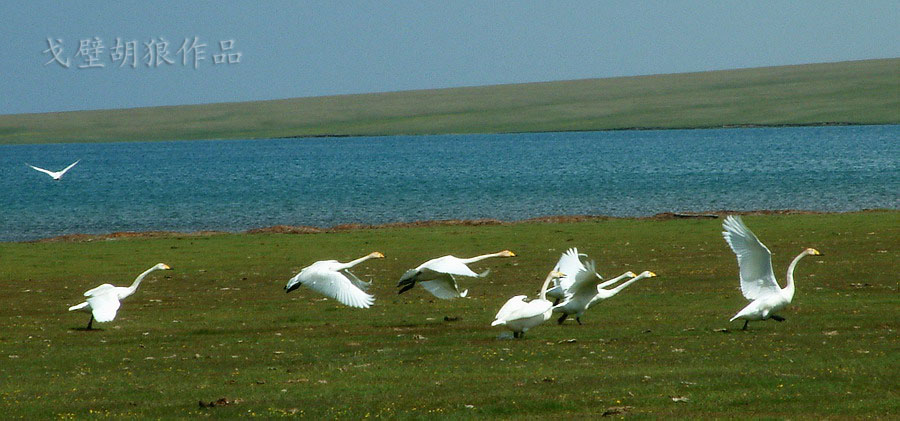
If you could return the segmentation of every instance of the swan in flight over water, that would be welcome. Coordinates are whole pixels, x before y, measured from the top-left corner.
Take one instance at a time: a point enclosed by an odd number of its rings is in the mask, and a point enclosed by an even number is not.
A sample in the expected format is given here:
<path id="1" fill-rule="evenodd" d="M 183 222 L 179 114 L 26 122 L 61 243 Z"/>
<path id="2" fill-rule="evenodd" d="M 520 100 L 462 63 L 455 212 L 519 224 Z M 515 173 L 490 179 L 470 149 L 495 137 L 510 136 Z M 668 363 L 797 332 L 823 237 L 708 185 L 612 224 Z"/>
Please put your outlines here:
<path id="1" fill-rule="evenodd" d="M 597 278 L 598 283 L 604 279 L 592 268 L 589 272 L 580 258 L 588 255 L 578 252 L 577 248 L 571 248 L 563 253 L 553 270 L 567 274 L 563 278 L 554 281 L 554 287 L 548 290 L 547 295 L 556 300 L 554 304 L 555 306 L 562 300 L 566 298 L 569 291 L 579 275 L 588 280 L 589 275 L 592 274 Z M 629 271 L 604 283 L 604 286 L 612 284 L 627 277 L 633 277 L 637 276 L 633 272 Z"/>
<path id="2" fill-rule="evenodd" d="M 117 311 L 120 306 L 120 301 L 135 293 L 142 280 L 150 273 L 157 270 L 171 270 L 169 266 L 163 263 L 159 263 L 139 275 L 129 287 L 116 287 L 110 284 L 104 284 L 85 292 L 86 301 L 77 305 L 70 307 L 69 311 L 79 310 L 91 313 L 91 318 L 86 329 L 91 331 L 94 320 L 98 322 L 108 322 L 115 319 Z"/>
<path id="3" fill-rule="evenodd" d="M 376 258 L 384 258 L 383 254 L 376 251 L 358 259 L 345 263 L 341 263 L 335 260 L 318 261 L 302 269 L 297 275 L 290 279 L 284 288 L 287 294 L 303 285 L 326 296 L 336 300 L 347 306 L 359 308 L 369 308 L 374 302 L 374 296 L 366 292 L 372 282 L 363 282 L 348 269 L 369 259 Z"/>
<path id="4" fill-rule="evenodd" d="M 636 276 L 630 272 L 611 280 L 601 283 L 597 281 L 595 276 L 582 276 L 581 280 L 576 279 L 576 282 L 569 291 L 569 294 L 564 302 L 554 306 L 553 311 L 563 313 L 561 317 L 557 320 L 558 324 L 562 324 L 568 316 L 574 314 L 578 323 L 581 324 L 580 318 L 586 310 L 595 304 L 614 296 L 633 283 L 639 280 L 658 276 L 653 272 L 647 270 Z M 604 288 L 615 283 L 624 278 L 629 276 L 633 278 L 611 289 Z M 594 273 L 594 265 L 591 261 L 586 268 L 589 274 Z"/>
<path id="5" fill-rule="evenodd" d="M 516 257 L 515 253 L 508 250 L 504 250 L 500 252 L 464 259 L 448 255 L 430 260 L 403 274 L 397 285 L 400 294 L 414 287 L 418 283 L 437 298 L 448 299 L 467 296 L 468 290 L 460 292 L 454 276 L 483 277 L 488 276 L 490 269 L 478 274 L 474 272 L 466 265 L 493 257 Z"/>
<path id="6" fill-rule="evenodd" d="M 63 175 L 69 170 L 81 161 L 79 159 L 62 170 L 56 172 L 47 170 L 42 168 L 36 167 L 26 163 L 26 165 L 37 171 L 42 172 L 50 176 L 54 180 L 60 180 Z"/>
<path id="7" fill-rule="evenodd" d="M 565 276 L 565 274 L 558 272 L 554 270 L 549 273 L 541 289 L 539 297 L 529 302 L 525 301 L 527 295 L 521 295 L 510 298 L 501 308 L 495 317 L 495 321 L 492 322 L 491 326 L 502 326 L 512 331 L 514 338 L 523 338 L 526 331 L 546 321 L 551 317 L 553 305 L 546 297 L 547 288 L 552 280 Z"/>
<path id="8" fill-rule="evenodd" d="M 745 298 L 752 301 L 729 320 L 741 319 L 745 320 L 742 330 L 746 331 L 749 321 L 766 320 L 770 318 L 780 322 L 786 320 L 775 313 L 791 303 L 795 290 L 793 274 L 796 265 L 804 256 L 822 254 L 813 248 L 807 248 L 796 257 L 790 264 L 787 270 L 787 279 L 785 288 L 780 288 L 775 278 L 771 261 L 771 254 L 769 250 L 746 226 L 738 216 L 728 216 L 723 223 L 723 235 L 725 240 L 737 256 L 740 270 L 741 289 Z"/>

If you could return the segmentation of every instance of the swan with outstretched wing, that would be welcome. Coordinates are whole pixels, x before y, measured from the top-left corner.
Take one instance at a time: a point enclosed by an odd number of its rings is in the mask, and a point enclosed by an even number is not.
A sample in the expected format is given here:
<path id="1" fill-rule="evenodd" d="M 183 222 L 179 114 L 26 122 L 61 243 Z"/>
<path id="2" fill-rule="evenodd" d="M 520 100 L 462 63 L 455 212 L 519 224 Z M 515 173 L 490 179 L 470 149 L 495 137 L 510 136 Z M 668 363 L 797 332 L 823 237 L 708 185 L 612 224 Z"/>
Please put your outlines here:
<path id="1" fill-rule="evenodd" d="M 739 216 L 728 216 L 723 223 L 723 237 L 737 257 L 740 270 L 740 283 L 743 296 L 751 302 L 729 320 L 741 319 L 745 320 L 742 330 L 746 330 L 749 322 L 770 319 L 783 322 L 785 318 L 775 313 L 790 304 L 795 292 L 794 278 L 793 274 L 797 264 L 803 257 L 811 255 L 822 255 L 819 251 L 809 247 L 795 257 L 788 267 L 785 288 L 781 288 L 776 281 L 771 261 L 771 252 L 743 222 Z"/>
<path id="2" fill-rule="evenodd" d="M 61 179 L 61 177 L 73 167 L 81 161 L 79 160 L 76 161 L 60 171 L 52 171 L 37 167 L 26 163 L 26 165 L 33 169 L 37 171 L 42 172 L 50 176 L 52 179 L 57 181 Z"/>
<path id="3" fill-rule="evenodd" d="M 359 308 L 369 308 L 374 302 L 374 296 L 366 292 L 371 284 L 364 282 L 348 270 L 366 260 L 374 258 L 385 258 L 381 252 L 373 252 L 363 257 L 346 263 L 342 263 L 335 260 L 318 261 L 302 269 L 299 273 L 289 280 L 284 289 L 287 294 L 301 286 L 305 286 L 313 290 L 338 301 L 347 306 Z"/>
<path id="4" fill-rule="evenodd" d="M 418 283 L 431 294 L 440 299 L 448 299 L 466 297 L 468 290 L 460 291 L 455 276 L 478 277 L 484 277 L 490 274 L 490 269 L 479 274 L 471 270 L 467 265 L 482 260 L 495 257 L 514 257 L 515 253 L 508 250 L 504 250 L 500 252 L 465 259 L 452 256 L 445 256 L 429 260 L 415 268 L 409 270 L 402 275 L 397 285 L 400 289 L 397 294 L 401 294 L 411 289 Z"/>
<path id="5" fill-rule="evenodd" d="M 116 287 L 110 284 L 104 284 L 89 290 L 83 294 L 87 299 L 83 302 L 69 308 L 69 311 L 82 311 L 91 313 L 91 318 L 86 328 L 88 330 L 92 330 L 92 324 L 95 320 L 101 323 L 108 322 L 114 320 L 121 305 L 121 301 L 135 293 L 138 287 L 144 278 L 152 272 L 158 270 L 168 270 L 172 268 L 163 263 L 159 263 L 139 275 L 129 287 Z"/>

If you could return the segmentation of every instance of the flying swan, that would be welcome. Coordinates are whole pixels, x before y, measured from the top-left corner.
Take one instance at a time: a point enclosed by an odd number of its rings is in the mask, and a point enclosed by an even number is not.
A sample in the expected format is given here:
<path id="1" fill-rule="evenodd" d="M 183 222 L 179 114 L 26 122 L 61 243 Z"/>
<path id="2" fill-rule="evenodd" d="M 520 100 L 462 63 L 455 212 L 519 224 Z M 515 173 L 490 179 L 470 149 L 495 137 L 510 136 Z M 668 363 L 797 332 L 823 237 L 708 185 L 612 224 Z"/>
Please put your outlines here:
<path id="1" fill-rule="evenodd" d="M 385 258 L 381 252 L 373 252 L 365 256 L 347 263 L 341 263 L 335 260 L 318 261 L 302 269 L 297 275 L 290 279 L 284 289 L 287 294 L 303 285 L 311 289 L 336 300 L 347 306 L 359 308 L 369 308 L 374 302 L 374 296 L 366 292 L 372 282 L 363 282 L 348 269 L 371 258 Z"/>
<path id="2" fill-rule="evenodd" d="M 490 269 L 478 274 L 474 272 L 466 265 L 493 257 L 514 257 L 516 254 L 506 249 L 501 252 L 463 259 L 448 255 L 427 261 L 414 269 L 409 270 L 403 274 L 397 285 L 400 294 L 414 287 L 418 283 L 437 298 L 448 299 L 467 296 L 468 289 L 460 292 L 455 276 L 482 277 L 489 275 Z"/>
<path id="3" fill-rule="evenodd" d="M 60 180 L 63 175 L 70 169 L 80 162 L 79 159 L 62 170 L 56 172 L 47 170 L 42 168 L 36 167 L 26 163 L 26 165 L 37 171 L 42 172 L 50 176 L 54 180 Z"/>
<path id="4" fill-rule="evenodd" d="M 569 290 L 569 294 L 564 302 L 554 306 L 553 311 L 563 313 L 557 321 L 561 325 L 567 317 L 574 314 L 577 322 L 581 324 L 580 318 L 587 309 L 598 303 L 614 296 L 633 283 L 639 280 L 657 276 L 654 272 L 645 271 L 635 276 L 633 273 L 629 272 L 612 280 L 600 283 L 596 276 L 590 276 L 594 271 L 594 262 L 589 262 L 587 266 L 587 275 L 582 275 Z M 611 289 L 603 289 L 606 287 L 629 275 L 633 278 Z"/>
<path id="5" fill-rule="evenodd" d="M 88 297 L 85 302 L 73 306 L 68 309 L 70 311 L 80 310 L 91 313 L 91 318 L 86 329 L 91 331 L 94 320 L 101 323 L 111 321 L 115 319 L 117 311 L 120 306 L 120 301 L 135 293 L 142 280 L 150 273 L 157 270 L 168 270 L 172 268 L 163 263 L 159 263 L 139 275 L 129 287 L 116 287 L 110 284 L 104 284 L 85 292 L 83 296 Z"/>
<path id="6" fill-rule="evenodd" d="M 820 255 L 820 252 L 812 248 L 807 248 L 796 257 L 790 264 L 787 270 L 786 288 L 781 289 L 775 278 L 771 261 L 771 253 L 746 226 L 738 216 L 728 216 L 723 223 L 723 237 L 737 256 L 740 270 L 741 289 L 745 298 L 752 301 L 729 320 L 741 319 L 745 320 L 742 330 L 746 331 L 749 321 L 766 320 L 770 318 L 780 322 L 786 320 L 775 313 L 791 303 L 795 290 L 793 275 L 796 264 L 804 257 L 810 255 Z"/>
<path id="7" fill-rule="evenodd" d="M 539 297 L 529 302 L 525 301 L 527 295 L 521 295 L 510 298 L 501 308 L 495 317 L 495 321 L 492 322 L 491 326 L 501 326 L 513 331 L 513 338 L 523 338 L 526 331 L 546 321 L 551 317 L 553 304 L 546 299 L 546 293 L 551 280 L 566 276 L 558 271 L 551 271 L 548 275 L 541 289 Z"/>
<path id="8" fill-rule="evenodd" d="M 567 274 L 563 278 L 554 281 L 554 287 L 548 290 L 547 296 L 555 299 L 554 305 L 557 305 L 562 300 L 566 298 L 573 284 L 575 284 L 578 274 L 586 278 L 591 274 L 595 275 L 599 282 L 604 279 L 592 268 L 589 272 L 580 258 L 588 255 L 578 252 L 577 248 L 571 248 L 562 254 L 554 269 L 556 271 Z M 604 283 L 603 286 L 612 284 L 627 277 L 633 277 L 637 276 L 633 272 L 629 271 Z"/>

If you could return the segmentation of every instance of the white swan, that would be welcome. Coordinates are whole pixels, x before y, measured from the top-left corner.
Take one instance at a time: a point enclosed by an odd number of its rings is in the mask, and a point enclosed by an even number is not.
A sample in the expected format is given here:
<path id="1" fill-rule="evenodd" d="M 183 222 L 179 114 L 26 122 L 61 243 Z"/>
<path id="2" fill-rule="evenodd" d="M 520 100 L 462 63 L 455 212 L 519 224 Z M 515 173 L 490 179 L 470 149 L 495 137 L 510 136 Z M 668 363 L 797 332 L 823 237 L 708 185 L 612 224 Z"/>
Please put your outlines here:
<path id="1" fill-rule="evenodd" d="M 60 180 L 63 175 L 70 169 L 81 161 L 79 159 L 62 170 L 57 172 L 47 170 L 42 168 L 36 167 L 26 163 L 26 165 L 30 167 L 35 170 L 45 173 L 50 176 L 54 180 Z"/>
<path id="2" fill-rule="evenodd" d="M 633 283 L 639 280 L 658 276 L 653 272 L 649 271 L 645 271 L 635 276 L 630 272 L 613 280 L 607 281 L 598 285 L 593 281 L 587 282 L 581 286 L 576 285 L 570 290 L 572 294 L 567 300 L 562 303 L 555 306 L 553 311 L 564 313 L 558 320 L 559 325 L 563 323 L 569 315 L 575 314 L 577 323 L 581 324 L 580 317 L 584 312 L 595 304 L 614 296 Z M 627 276 L 631 274 L 633 278 L 611 289 L 603 289 L 610 285 Z M 588 269 L 593 271 L 593 262 L 590 262 Z"/>
<path id="3" fill-rule="evenodd" d="M 723 223 L 723 237 L 737 256 L 740 269 L 741 290 L 745 298 L 752 301 L 729 320 L 744 319 L 745 323 L 742 329 L 746 331 L 749 321 L 765 320 L 770 318 L 780 322 L 786 319 L 774 313 L 782 309 L 791 303 L 795 290 L 793 275 L 794 270 L 799 260 L 808 255 L 821 255 L 816 249 L 808 248 L 799 254 L 790 264 L 787 270 L 787 283 L 785 288 L 780 288 L 775 278 L 771 261 L 771 252 L 744 224 L 740 217 L 728 216 Z"/>
<path id="4" fill-rule="evenodd" d="M 563 278 L 554 281 L 555 286 L 547 291 L 547 296 L 555 299 L 554 305 L 558 304 L 569 295 L 570 290 L 579 274 L 587 280 L 591 274 L 598 279 L 598 283 L 604 279 L 596 272 L 595 268 L 588 271 L 580 257 L 587 257 L 587 254 L 578 253 L 577 248 L 571 248 L 562 254 L 559 260 L 553 270 L 567 274 Z M 637 276 L 633 272 L 629 271 L 606 282 L 604 286 L 614 283 L 627 277 L 633 277 Z M 593 293 L 593 287 L 589 292 Z"/>
<path id="5" fill-rule="evenodd" d="M 527 295 L 521 295 L 513 297 L 506 302 L 495 316 L 495 321 L 492 322 L 491 326 L 502 326 L 512 331 L 515 338 L 519 338 L 523 337 L 526 331 L 546 321 L 551 317 L 553 304 L 546 299 L 546 292 L 551 280 L 565 276 L 564 274 L 556 271 L 551 271 L 545 281 L 541 289 L 539 297 L 529 302 L 525 301 Z"/>
<path id="6" fill-rule="evenodd" d="M 424 288 L 436 297 L 442 299 L 449 299 L 466 296 L 468 290 L 460 292 L 454 276 L 485 277 L 491 270 L 487 270 L 478 275 L 465 265 L 494 257 L 514 257 L 515 253 L 508 250 L 504 250 L 500 252 L 464 259 L 452 256 L 444 256 L 427 261 L 419 266 L 404 273 L 396 286 L 402 288 L 397 292 L 400 294 L 414 287 L 417 282 Z"/>
<path id="7" fill-rule="evenodd" d="M 373 252 L 365 256 L 347 263 L 341 263 L 335 260 L 318 261 L 302 269 L 297 275 L 290 279 L 284 288 L 287 294 L 303 285 L 320 293 L 336 300 L 348 306 L 359 308 L 369 308 L 374 302 L 374 296 L 365 292 L 372 283 L 361 280 L 352 273 L 348 269 L 371 258 L 385 258 L 381 252 Z"/>
<path id="8" fill-rule="evenodd" d="M 595 302 L 595 298 L 602 295 L 607 295 L 604 299 L 616 294 L 633 282 L 639 279 L 634 273 L 629 271 L 611 280 L 604 282 L 595 269 L 595 263 L 591 261 L 581 267 L 577 273 L 566 272 L 568 277 L 560 279 L 560 287 L 566 285 L 563 281 L 570 280 L 564 291 L 563 303 L 556 302 L 553 311 L 563 313 L 557 323 L 562 324 L 569 315 L 575 315 L 576 321 L 581 324 L 580 318 L 589 307 Z M 627 277 L 635 278 L 608 292 L 603 288 Z M 566 253 L 577 257 L 577 250 L 571 249 Z M 648 276 L 653 272 L 647 272 Z"/>
<path id="9" fill-rule="evenodd" d="M 77 305 L 70 307 L 69 311 L 80 310 L 91 313 L 91 318 L 86 329 L 88 330 L 92 329 L 92 324 L 95 318 L 97 322 L 108 322 L 114 320 L 121 301 L 134 293 L 143 279 L 150 273 L 156 270 L 168 270 L 172 268 L 163 263 L 159 263 L 139 275 L 129 287 L 116 287 L 110 284 L 104 284 L 85 292 L 83 296 L 88 297 L 86 301 Z"/>

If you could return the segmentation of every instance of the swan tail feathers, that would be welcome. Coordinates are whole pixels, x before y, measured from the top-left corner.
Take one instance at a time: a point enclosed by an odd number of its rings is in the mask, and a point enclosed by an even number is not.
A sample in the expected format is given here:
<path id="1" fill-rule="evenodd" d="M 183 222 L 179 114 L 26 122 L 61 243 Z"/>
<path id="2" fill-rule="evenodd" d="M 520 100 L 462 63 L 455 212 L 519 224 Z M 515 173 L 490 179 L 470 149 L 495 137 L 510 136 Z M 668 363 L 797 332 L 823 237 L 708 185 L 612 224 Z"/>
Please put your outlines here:
<path id="1" fill-rule="evenodd" d="M 505 321 L 501 320 L 496 320 L 492 322 L 491 326 L 496 326 L 505 324 Z"/>
<path id="2" fill-rule="evenodd" d="M 491 271 L 492 270 L 488 269 L 478 274 L 478 277 L 485 277 L 490 274 Z"/>

